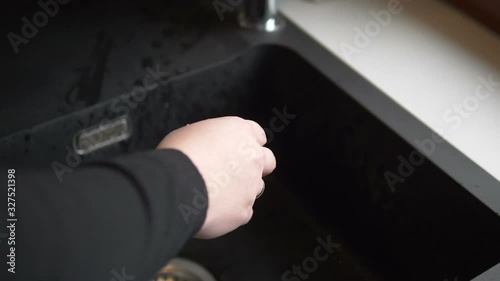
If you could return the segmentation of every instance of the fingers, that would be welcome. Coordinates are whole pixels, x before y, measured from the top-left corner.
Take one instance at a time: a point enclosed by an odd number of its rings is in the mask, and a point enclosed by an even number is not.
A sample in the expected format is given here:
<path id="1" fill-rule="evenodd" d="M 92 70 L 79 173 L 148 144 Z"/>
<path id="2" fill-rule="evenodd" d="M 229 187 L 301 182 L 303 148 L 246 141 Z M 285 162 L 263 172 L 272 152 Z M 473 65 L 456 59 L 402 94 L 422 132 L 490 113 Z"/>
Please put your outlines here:
<path id="1" fill-rule="evenodd" d="M 262 177 L 263 176 L 270 174 L 276 167 L 276 159 L 273 153 L 270 149 L 266 147 L 262 147 L 263 152 L 264 156 L 263 155 L 264 161 Z M 246 120 L 250 125 L 254 136 L 256 140 L 258 145 L 262 146 L 266 144 L 267 140 L 266 134 L 264 130 L 259 124 L 254 121 L 250 120 Z"/>
<path id="2" fill-rule="evenodd" d="M 261 148 L 264 150 L 264 159 L 263 176 L 265 176 L 271 173 L 276 167 L 276 159 L 273 153 L 269 148 L 265 147 Z"/>
<path id="3" fill-rule="evenodd" d="M 257 153 L 259 161 L 256 162 L 262 166 L 262 173 L 261 177 L 268 175 L 272 173 L 276 167 L 276 159 L 274 153 L 268 148 L 262 146 L 266 144 L 267 140 L 266 134 L 263 128 L 257 123 L 251 120 L 247 120 L 250 124 L 255 141 L 254 143 L 255 147 L 258 151 Z M 265 183 L 263 179 L 260 179 L 259 183 L 255 186 L 256 190 L 255 197 L 252 198 L 253 203 L 262 194 L 265 187 Z"/>
<path id="4" fill-rule="evenodd" d="M 244 215 L 244 217 L 242 221 L 242 224 L 240 225 L 245 225 L 249 223 L 252 218 L 253 214 L 253 208 L 250 208 Z"/>
<path id="5" fill-rule="evenodd" d="M 256 139 L 258 144 L 262 146 L 266 144 L 267 140 L 267 138 L 264 130 L 259 124 L 254 121 L 250 120 L 245 120 L 248 121 L 251 127 L 253 134 Z"/>

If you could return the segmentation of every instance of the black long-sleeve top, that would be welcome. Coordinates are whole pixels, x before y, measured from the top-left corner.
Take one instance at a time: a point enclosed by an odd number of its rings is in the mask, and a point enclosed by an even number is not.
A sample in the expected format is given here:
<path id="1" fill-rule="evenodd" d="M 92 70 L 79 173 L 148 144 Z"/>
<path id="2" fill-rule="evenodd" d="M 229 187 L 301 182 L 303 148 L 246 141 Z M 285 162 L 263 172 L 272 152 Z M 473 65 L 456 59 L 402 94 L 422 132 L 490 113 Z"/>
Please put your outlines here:
<path id="1" fill-rule="evenodd" d="M 45 171 L 16 170 L 15 197 L 16 216 L 15 229 L 15 274 L 8 272 L 8 255 L 11 245 L 8 245 L 8 237 L 0 238 L 1 255 L 4 260 L 1 276 L 6 276 L 5 280 L 137 281 L 150 280 L 156 272 L 178 253 L 186 241 L 200 229 L 205 219 L 208 204 L 193 206 L 193 198 L 201 193 L 206 199 L 207 193 L 203 179 L 193 163 L 181 152 L 174 150 L 156 150 L 127 155 L 86 165 L 65 174 L 61 183 L 50 167 Z M 7 221 L 7 184 L 0 194 L 4 225 Z M 193 208 L 188 218 L 181 211 L 180 205 Z M 8 166 L 1 171 L 6 183 Z M 0 233 L 10 235 L 9 229 L 3 228 Z"/>

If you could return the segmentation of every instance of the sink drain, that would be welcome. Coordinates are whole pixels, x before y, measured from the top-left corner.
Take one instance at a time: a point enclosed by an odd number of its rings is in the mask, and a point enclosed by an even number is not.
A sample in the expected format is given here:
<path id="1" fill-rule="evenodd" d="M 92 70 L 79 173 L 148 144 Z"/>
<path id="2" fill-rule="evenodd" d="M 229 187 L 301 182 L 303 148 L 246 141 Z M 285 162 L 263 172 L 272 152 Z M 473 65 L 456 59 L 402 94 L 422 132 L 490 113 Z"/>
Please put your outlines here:
<path id="1" fill-rule="evenodd" d="M 193 261 L 182 258 L 174 258 L 155 276 L 154 281 L 217 281 L 214 277 L 209 271 L 199 264 Z"/>

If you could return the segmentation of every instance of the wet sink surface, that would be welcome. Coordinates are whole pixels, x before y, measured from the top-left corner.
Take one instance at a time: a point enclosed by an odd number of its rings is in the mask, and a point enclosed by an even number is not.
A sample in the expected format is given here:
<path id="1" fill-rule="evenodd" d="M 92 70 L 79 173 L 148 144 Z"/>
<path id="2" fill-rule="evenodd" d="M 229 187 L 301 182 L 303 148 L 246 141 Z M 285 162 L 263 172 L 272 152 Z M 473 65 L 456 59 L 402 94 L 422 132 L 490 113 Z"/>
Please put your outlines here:
<path id="1" fill-rule="evenodd" d="M 164 135 L 178 127 L 207 118 L 229 115 L 236 115 L 259 122 L 268 132 L 269 146 L 276 154 L 279 168 L 267 180 L 266 194 L 256 202 L 254 219 L 250 224 L 219 239 L 208 241 L 191 240 L 180 255 L 199 261 L 215 274 L 219 280 L 401 280 L 470 280 L 500 261 L 500 245 L 495 241 L 500 235 L 499 218 L 428 160 L 403 181 L 390 189 L 383 172 L 397 170 L 399 155 L 408 156 L 414 149 L 294 52 L 284 47 L 266 45 L 256 47 L 217 65 L 172 79 L 151 92 L 143 99 L 131 106 L 122 99 L 104 103 L 52 122 L 40 125 L 29 133 L 25 132 L 0 140 L 0 153 L 17 163 L 48 167 L 55 161 L 63 163 L 68 154 L 66 147 L 71 146 L 76 131 L 98 124 L 104 118 L 112 118 L 129 114 L 133 124 L 133 135 L 128 141 L 99 150 L 85 157 L 84 162 L 102 159 L 123 153 L 154 148 Z M 305 266 L 311 270 L 294 271 L 294 265 L 300 266 L 314 254 L 315 249 L 328 237 L 338 245 L 324 262 L 307 261 Z"/>

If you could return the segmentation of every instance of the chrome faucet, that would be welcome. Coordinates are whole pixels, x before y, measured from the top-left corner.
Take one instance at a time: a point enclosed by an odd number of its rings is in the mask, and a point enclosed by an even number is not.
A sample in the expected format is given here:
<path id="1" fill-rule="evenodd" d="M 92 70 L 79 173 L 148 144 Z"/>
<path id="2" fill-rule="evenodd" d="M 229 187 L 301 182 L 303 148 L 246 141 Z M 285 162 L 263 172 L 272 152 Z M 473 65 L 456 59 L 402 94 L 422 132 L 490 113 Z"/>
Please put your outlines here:
<path id="1" fill-rule="evenodd" d="M 285 22 L 281 15 L 278 12 L 276 0 L 244 0 L 243 7 L 238 16 L 238 21 L 240 26 L 244 28 L 261 31 L 272 32 L 278 30 L 284 26 Z"/>

